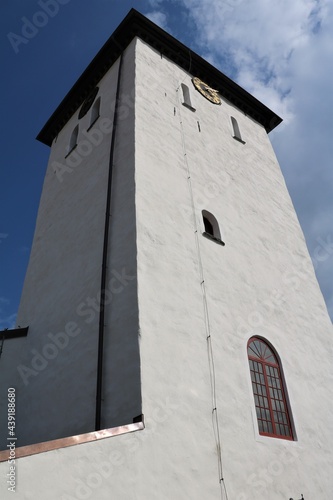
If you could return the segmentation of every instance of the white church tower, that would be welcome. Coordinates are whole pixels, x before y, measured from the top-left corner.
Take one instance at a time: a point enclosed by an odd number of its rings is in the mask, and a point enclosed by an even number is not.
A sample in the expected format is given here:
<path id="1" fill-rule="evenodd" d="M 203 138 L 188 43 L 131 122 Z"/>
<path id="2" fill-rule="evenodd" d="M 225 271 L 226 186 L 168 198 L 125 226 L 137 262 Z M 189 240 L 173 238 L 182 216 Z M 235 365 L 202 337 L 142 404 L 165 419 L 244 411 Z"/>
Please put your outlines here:
<path id="1" fill-rule="evenodd" d="M 118 500 L 329 500 L 333 487 L 333 348 L 332 327 L 285 183 L 267 135 L 282 119 L 203 59 L 132 9 L 44 126 L 37 138 L 51 149 L 16 329 L 1 332 L 0 490 L 2 499 L 35 500 L 111 499 Z"/>

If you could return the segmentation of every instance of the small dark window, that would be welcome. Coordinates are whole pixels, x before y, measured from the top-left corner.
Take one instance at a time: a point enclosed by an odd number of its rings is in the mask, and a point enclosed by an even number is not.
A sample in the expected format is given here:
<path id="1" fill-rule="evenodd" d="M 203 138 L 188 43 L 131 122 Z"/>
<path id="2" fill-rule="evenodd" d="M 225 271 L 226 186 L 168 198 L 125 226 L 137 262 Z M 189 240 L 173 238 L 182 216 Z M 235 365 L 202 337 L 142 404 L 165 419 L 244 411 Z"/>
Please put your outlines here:
<path id="1" fill-rule="evenodd" d="M 190 92 L 188 86 L 182 83 L 181 85 L 183 96 L 183 100 L 182 104 L 188 108 L 193 111 L 195 111 L 195 108 L 192 106 Z"/>
<path id="2" fill-rule="evenodd" d="M 231 121 L 233 129 L 233 138 L 245 144 L 245 143 L 242 139 L 239 127 L 237 120 L 233 117 L 231 117 Z"/>
<path id="3" fill-rule="evenodd" d="M 99 97 L 95 102 L 93 105 L 91 113 L 90 127 L 96 122 L 100 115 L 100 108 L 101 98 Z"/>
<path id="4" fill-rule="evenodd" d="M 224 246 L 225 244 L 222 240 L 218 222 L 217 221 L 215 217 L 209 212 L 203 209 L 202 214 L 204 227 L 205 231 L 204 231 L 203 235 L 223 245 Z"/>
<path id="5" fill-rule="evenodd" d="M 73 131 L 71 135 L 71 136 L 68 148 L 68 155 L 77 145 L 77 141 L 78 137 L 79 127 L 77 124 Z"/>
<path id="6" fill-rule="evenodd" d="M 203 215 L 203 223 L 204 221 L 205 232 L 213 236 L 214 236 L 214 232 L 212 223 L 209 221 L 207 217 Z"/>
<path id="7" fill-rule="evenodd" d="M 248 355 L 252 385 L 258 424 L 259 434 L 274 437 L 290 440 L 294 440 L 293 435 L 290 413 L 278 358 L 272 347 L 268 345 L 265 341 L 256 337 L 252 337 L 248 343 Z"/>
<path id="8" fill-rule="evenodd" d="M 99 89 L 99 87 L 97 87 L 92 90 L 84 101 L 79 112 L 78 118 L 80 119 L 84 116 L 85 116 L 88 111 L 92 105 L 98 93 Z"/>

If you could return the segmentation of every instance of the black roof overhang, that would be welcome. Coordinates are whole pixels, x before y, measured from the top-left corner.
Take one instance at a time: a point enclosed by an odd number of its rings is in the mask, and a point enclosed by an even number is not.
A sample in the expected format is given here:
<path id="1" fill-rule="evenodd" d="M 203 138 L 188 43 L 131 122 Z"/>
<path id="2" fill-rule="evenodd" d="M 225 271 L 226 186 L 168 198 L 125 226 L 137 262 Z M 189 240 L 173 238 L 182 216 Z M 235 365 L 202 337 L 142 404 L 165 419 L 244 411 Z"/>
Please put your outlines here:
<path id="1" fill-rule="evenodd" d="M 134 9 L 132 9 L 110 37 L 57 108 L 36 138 L 46 145 L 51 146 L 53 140 L 95 86 L 119 57 L 129 44 L 133 38 L 138 37 L 167 57 L 185 70 L 201 79 L 214 88 L 218 90 L 221 95 L 241 110 L 264 126 L 268 133 L 283 120 L 245 90 L 230 79 L 197 54 L 160 28 Z"/>

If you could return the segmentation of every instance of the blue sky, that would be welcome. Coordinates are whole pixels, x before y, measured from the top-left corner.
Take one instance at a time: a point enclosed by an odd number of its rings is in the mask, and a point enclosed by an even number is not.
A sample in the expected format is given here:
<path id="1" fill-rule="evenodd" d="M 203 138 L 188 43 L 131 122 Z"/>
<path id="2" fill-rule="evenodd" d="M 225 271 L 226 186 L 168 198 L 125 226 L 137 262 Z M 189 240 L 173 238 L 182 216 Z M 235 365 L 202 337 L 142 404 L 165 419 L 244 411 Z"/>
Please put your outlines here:
<path id="1" fill-rule="evenodd" d="M 0 329 L 14 325 L 32 240 L 40 196 L 50 148 L 34 140 L 37 134 L 63 98 L 110 35 L 133 6 L 208 60 L 284 118 L 284 122 L 270 135 L 306 238 L 320 284 L 330 313 L 333 318 L 333 171 L 332 166 L 333 96 L 332 92 L 333 60 L 333 6 L 328 0 L 281 0 L 274 2 L 263 0 L 144 0 L 135 2 L 104 0 L 14 0 L 2 3 L 0 10 L 1 50 L 3 71 L 2 84 L 2 159 L 0 172 L 2 193 L 0 200 Z"/>

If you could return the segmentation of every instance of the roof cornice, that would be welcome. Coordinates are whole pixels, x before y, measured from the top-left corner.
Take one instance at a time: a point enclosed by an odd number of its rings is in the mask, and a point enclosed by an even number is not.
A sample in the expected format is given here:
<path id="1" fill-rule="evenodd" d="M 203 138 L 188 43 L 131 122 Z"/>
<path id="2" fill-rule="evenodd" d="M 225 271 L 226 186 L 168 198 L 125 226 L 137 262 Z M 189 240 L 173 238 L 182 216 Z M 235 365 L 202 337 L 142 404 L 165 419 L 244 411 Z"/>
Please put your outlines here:
<path id="1" fill-rule="evenodd" d="M 212 87 L 218 90 L 221 95 L 241 110 L 264 126 L 268 133 L 280 123 L 282 119 L 245 90 L 190 49 L 149 20 L 135 9 L 131 10 L 107 41 L 68 93 L 37 136 L 38 140 L 47 145 L 51 146 L 53 140 L 88 95 L 119 57 L 134 38 L 138 37 L 167 57 L 188 72 L 198 77 Z"/>

